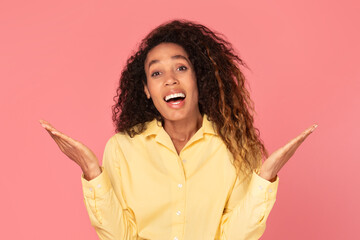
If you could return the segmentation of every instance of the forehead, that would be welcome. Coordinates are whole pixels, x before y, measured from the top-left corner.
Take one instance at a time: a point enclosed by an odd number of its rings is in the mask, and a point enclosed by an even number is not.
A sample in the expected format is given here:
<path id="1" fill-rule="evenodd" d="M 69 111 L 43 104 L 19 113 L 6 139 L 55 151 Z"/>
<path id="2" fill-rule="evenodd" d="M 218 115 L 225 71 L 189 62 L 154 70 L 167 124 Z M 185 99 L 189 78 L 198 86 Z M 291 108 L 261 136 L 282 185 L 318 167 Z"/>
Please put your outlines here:
<path id="1" fill-rule="evenodd" d="M 145 61 L 145 65 L 147 68 L 147 64 L 151 61 L 156 60 L 164 60 L 173 56 L 177 55 L 181 55 L 187 58 L 188 58 L 188 55 L 182 46 L 179 45 L 174 43 L 160 43 L 160 44 L 151 49 L 148 53 Z"/>

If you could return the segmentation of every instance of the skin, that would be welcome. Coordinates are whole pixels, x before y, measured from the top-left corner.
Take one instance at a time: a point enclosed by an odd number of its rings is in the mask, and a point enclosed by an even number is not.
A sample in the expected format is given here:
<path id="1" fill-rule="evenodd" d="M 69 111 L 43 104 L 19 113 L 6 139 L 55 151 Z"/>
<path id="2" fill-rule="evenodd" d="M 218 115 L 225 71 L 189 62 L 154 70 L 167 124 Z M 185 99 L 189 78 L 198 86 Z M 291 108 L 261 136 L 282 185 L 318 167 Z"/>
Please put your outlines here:
<path id="1" fill-rule="evenodd" d="M 164 128 L 171 138 L 179 155 L 181 150 L 202 125 L 202 116 L 199 109 L 198 102 L 198 91 L 196 78 L 194 69 L 185 50 L 179 45 L 172 43 L 161 43 L 150 51 L 147 56 L 144 66 L 147 79 L 147 83 L 144 87 L 144 91 L 148 98 L 151 98 L 155 106 L 162 116 L 164 120 Z M 181 92 L 185 93 L 186 97 L 183 104 L 179 108 L 177 104 L 172 108 L 164 99 L 165 96 L 177 92 Z"/>
<path id="2" fill-rule="evenodd" d="M 189 60 L 188 55 L 182 47 L 173 43 L 161 43 L 150 51 L 147 56 L 144 66 L 148 83 L 144 87 L 144 91 L 147 97 L 152 99 L 153 103 L 164 119 L 164 128 L 171 138 L 178 153 L 180 153 L 181 150 L 202 125 L 202 118 L 198 105 L 198 91 L 194 69 Z M 85 179 L 90 180 L 101 174 L 101 170 L 98 159 L 90 149 L 80 142 L 55 129 L 51 124 L 41 119 L 40 124 L 44 127 L 59 147 L 61 151 L 78 165 L 83 171 Z M 314 124 L 274 152 L 264 161 L 260 170 L 259 176 L 271 182 L 275 181 L 278 173 L 292 156 L 305 139 L 314 131 L 318 125 Z M 170 105 L 164 101 L 164 97 L 168 94 L 182 92 L 187 96 L 182 104 L 176 105 Z"/>

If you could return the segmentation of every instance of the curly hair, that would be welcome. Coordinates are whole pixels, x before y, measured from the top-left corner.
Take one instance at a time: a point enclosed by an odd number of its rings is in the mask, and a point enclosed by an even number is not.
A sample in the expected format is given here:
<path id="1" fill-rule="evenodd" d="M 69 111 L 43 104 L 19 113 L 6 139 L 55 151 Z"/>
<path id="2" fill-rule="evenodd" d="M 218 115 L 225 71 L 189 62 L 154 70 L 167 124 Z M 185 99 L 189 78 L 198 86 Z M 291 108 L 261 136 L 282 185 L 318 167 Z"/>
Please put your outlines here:
<path id="1" fill-rule="evenodd" d="M 260 138 L 258 129 L 254 127 L 253 122 L 254 107 L 248 91 L 245 86 L 246 80 L 239 67 L 246 67 L 245 63 L 235 52 L 231 44 L 217 33 L 202 25 L 185 20 L 174 20 L 159 26 L 149 33 L 141 42 L 136 53 L 129 58 L 121 74 L 117 95 L 113 98 L 116 103 L 112 108 L 113 114 L 112 119 L 116 127 L 116 132 L 123 132 L 132 137 L 146 130 L 146 122 L 156 119 L 162 122 L 162 117 L 153 104 L 151 99 L 147 99 L 143 89 L 147 81 L 144 68 L 144 63 L 148 53 L 151 49 L 161 43 L 166 42 L 174 43 L 182 46 L 189 55 L 189 59 L 194 66 L 199 94 L 199 109 L 201 114 L 206 114 L 209 120 L 213 122 L 215 129 L 233 156 L 233 163 L 238 174 L 243 172 L 247 177 L 253 170 L 257 171 L 261 165 L 261 159 L 268 154 Z"/>

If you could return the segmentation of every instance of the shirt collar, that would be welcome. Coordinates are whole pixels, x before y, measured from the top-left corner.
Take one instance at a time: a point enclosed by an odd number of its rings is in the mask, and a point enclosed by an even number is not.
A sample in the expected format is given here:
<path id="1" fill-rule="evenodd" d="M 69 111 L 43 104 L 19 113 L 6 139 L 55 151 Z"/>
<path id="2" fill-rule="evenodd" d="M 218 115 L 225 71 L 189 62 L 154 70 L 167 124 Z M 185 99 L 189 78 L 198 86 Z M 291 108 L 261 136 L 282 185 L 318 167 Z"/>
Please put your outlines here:
<path id="1" fill-rule="evenodd" d="M 155 119 L 147 123 L 146 130 L 141 134 L 147 137 L 153 135 L 158 135 L 159 131 L 160 131 L 163 129 L 162 124 L 161 122 Z M 208 116 L 205 114 L 204 113 L 203 118 L 202 127 L 199 129 L 199 133 L 208 134 L 217 135 L 215 130 L 214 128 L 214 124 L 213 122 L 208 120 Z"/>
<path id="2" fill-rule="evenodd" d="M 204 133 L 208 134 L 217 135 L 217 134 L 214 128 L 215 124 L 214 122 L 208 120 L 208 117 L 205 113 L 203 117 L 203 122 L 202 126 Z"/>

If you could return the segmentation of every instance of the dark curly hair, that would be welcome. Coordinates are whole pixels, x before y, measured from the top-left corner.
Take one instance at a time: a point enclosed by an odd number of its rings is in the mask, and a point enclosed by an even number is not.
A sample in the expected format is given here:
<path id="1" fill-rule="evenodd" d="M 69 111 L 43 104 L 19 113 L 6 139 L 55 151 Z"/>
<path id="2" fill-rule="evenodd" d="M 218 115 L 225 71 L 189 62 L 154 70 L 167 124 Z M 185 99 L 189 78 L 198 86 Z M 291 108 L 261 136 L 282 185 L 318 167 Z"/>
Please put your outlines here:
<path id="1" fill-rule="evenodd" d="M 178 44 L 187 52 L 195 70 L 199 95 L 199 109 L 201 114 L 206 114 L 213 123 L 217 132 L 233 156 L 233 162 L 238 174 L 242 172 L 248 176 L 253 170 L 258 170 L 261 165 L 261 158 L 268 155 L 259 135 L 259 131 L 253 125 L 253 116 L 254 108 L 248 92 L 245 86 L 245 75 L 240 71 L 240 67 L 247 67 L 235 52 L 231 44 L 217 33 L 202 25 L 185 20 L 174 20 L 159 26 L 149 33 L 140 43 L 138 51 L 127 60 L 127 64 L 121 74 L 117 95 L 113 98 L 116 103 L 112 108 L 113 112 L 112 118 L 116 128 L 115 132 L 124 132 L 132 137 L 146 130 L 146 122 L 156 119 L 162 122 L 162 117 L 153 104 L 151 99 L 147 99 L 143 89 L 147 81 L 144 68 L 144 63 L 149 51 L 160 43 L 167 42 Z"/>

